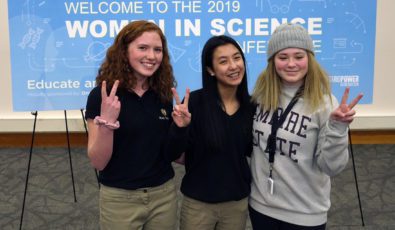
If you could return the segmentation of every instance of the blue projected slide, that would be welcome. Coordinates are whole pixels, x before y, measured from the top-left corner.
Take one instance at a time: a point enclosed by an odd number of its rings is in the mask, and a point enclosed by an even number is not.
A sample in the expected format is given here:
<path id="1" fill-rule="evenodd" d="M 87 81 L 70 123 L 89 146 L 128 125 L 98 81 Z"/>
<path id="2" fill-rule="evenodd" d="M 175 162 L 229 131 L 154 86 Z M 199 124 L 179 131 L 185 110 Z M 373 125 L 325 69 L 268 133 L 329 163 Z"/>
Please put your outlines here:
<path id="1" fill-rule="evenodd" d="M 376 0 L 362 1 L 340 0 L 174 0 L 106 1 L 108 0 L 89 1 L 64 0 L 60 1 L 30 0 L 8 0 L 11 59 L 13 104 L 14 111 L 54 110 L 64 110 L 81 109 L 85 107 L 87 95 L 94 86 L 97 71 L 105 56 L 107 48 L 111 45 L 115 36 L 124 25 L 133 20 L 142 19 L 151 20 L 161 27 L 167 36 L 171 59 L 178 84 L 178 90 L 181 95 L 187 86 L 193 90 L 201 87 L 200 65 L 200 57 L 203 45 L 208 38 L 214 35 L 226 34 L 235 38 L 244 50 L 248 64 L 249 89 L 252 90 L 257 77 L 266 65 L 266 57 L 267 41 L 276 27 L 283 22 L 300 23 L 308 30 L 314 40 L 316 55 L 320 63 L 325 67 L 331 78 L 334 93 L 339 100 L 345 87 L 351 86 L 351 98 L 361 91 L 365 95 L 360 103 L 367 104 L 372 103 L 376 13 Z"/>

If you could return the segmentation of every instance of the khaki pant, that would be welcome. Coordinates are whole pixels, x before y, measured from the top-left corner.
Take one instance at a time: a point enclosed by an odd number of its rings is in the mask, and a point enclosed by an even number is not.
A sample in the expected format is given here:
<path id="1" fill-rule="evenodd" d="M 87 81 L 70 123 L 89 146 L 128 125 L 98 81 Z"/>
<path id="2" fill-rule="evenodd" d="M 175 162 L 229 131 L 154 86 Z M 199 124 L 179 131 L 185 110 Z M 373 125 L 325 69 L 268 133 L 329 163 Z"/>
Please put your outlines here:
<path id="1" fill-rule="evenodd" d="M 243 230 L 246 228 L 246 224 L 248 213 L 248 200 L 249 199 L 245 198 L 239 201 L 234 201 L 218 203 L 214 204 L 198 201 L 185 196 L 182 203 L 181 214 L 180 230 L 227 230 Z"/>
<path id="2" fill-rule="evenodd" d="M 162 185 L 155 187 L 132 190 L 127 190 L 101 185 L 100 192 L 100 228 L 103 230 L 172 230 L 176 229 L 177 217 L 177 205 L 176 192 L 173 178 Z"/>

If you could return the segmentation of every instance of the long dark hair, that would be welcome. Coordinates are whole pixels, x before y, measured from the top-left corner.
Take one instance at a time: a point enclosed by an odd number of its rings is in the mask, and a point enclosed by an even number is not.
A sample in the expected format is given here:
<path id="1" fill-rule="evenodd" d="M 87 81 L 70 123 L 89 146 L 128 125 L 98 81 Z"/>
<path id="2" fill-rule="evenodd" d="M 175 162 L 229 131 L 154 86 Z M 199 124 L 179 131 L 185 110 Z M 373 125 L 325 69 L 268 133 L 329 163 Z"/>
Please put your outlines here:
<path id="1" fill-rule="evenodd" d="M 250 98 L 248 91 L 247 78 L 247 68 L 244 54 L 238 43 L 232 38 L 225 35 L 211 37 L 207 42 L 206 42 L 202 52 L 201 60 L 202 68 L 202 79 L 203 91 L 202 114 L 205 119 L 201 126 L 203 133 L 205 133 L 205 138 L 206 146 L 209 146 L 210 150 L 219 151 L 226 143 L 227 132 L 226 131 L 226 123 L 218 107 L 222 109 L 224 106 L 218 90 L 216 77 L 211 76 L 207 68 L 213 69 L 213 55 L 216 49 L 220 46 L 231 44 L 239 50 L 243 60 L 245 68 L 245 72 L 242 81 L 237 88 L 236 96 L 240 104 L 241 111 L 246 119 L 252 119 L 249 112 Z"/>

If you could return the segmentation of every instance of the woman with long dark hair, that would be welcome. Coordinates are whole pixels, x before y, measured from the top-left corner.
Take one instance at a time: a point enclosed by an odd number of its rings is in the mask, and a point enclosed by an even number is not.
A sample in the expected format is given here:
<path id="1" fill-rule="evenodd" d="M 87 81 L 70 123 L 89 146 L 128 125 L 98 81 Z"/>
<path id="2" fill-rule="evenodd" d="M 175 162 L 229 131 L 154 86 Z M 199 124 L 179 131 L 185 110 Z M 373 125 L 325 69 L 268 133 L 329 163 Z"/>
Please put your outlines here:
<path id="1" fill-rule="evenodd" d="M 252 143 L 252 117 L 253 109 L 247 87 L 246 61 L 243 53 L 237 42 L 230 37 L 224 35 L 211 37 L 206 43 L 202 52 L 202 88 L 186 95 L 182 105 L 177 94 L 173 89 L 176 100 L 176 105 L 173 114 L 177 117 L 185 118 L 184 126 L 180 127 L 173 125 L 171 130 L 178 135 L 178 139 L 185 150 L 185 168 L 186 172 L 181 185 L 181 191 L 184 195 L 181 210 L 180 230 L 197 229 L 224 229 L 244 230 L 246 225 L 248 197 L 250 190 L 250 170 L 246 157 L 251 153 Z M 173 160 L 179 157 L 181 153 L 170 156 Z"/>

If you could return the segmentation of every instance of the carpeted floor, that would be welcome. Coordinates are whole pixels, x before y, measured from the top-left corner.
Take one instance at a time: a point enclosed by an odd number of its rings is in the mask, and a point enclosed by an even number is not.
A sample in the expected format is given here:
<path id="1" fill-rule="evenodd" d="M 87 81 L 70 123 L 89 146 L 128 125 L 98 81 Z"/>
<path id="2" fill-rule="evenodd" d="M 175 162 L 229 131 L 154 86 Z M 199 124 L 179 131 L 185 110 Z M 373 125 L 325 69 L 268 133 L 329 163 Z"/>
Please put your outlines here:
<path id="1" fill-rule="evenodd" d="M 22 229 L 79 229 L 83 230 L 98 229 L 98 185 L 94 170 L 91 166 L 87 157 L 85 148 L 72 148 L 71 152 L 74 181 L 77 202 L 74 201 L 74 196 L 69 157 L 67 148 L 35 148 L 32 155 L 31 166 L 22 225 Z M 366 229 L 370 230 L 395 229 L 395 145 L 354 145 L 353 147 L 365 227 L 362 227 L 362 221 L 358 201 L 351 159 L 347 168 L 343 173 L 333 178 L 332 187 L 332 207 L 329 214 L 328 230 L 339 229 L 343 230 Z M 12 230 L 20 228 L 21 212 L 22 208 L 29 155 L 29 148 L 0 148 L 0 230 Z M 183 166 L 174 164 L 178 184 L 184 172 Z M 246 229 L 251 229 L 250 224 Z"/>

